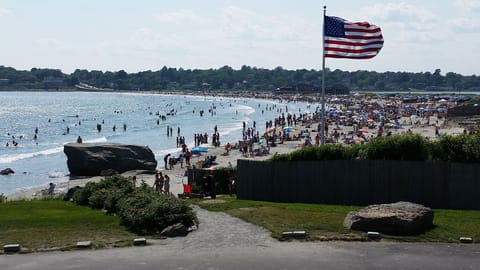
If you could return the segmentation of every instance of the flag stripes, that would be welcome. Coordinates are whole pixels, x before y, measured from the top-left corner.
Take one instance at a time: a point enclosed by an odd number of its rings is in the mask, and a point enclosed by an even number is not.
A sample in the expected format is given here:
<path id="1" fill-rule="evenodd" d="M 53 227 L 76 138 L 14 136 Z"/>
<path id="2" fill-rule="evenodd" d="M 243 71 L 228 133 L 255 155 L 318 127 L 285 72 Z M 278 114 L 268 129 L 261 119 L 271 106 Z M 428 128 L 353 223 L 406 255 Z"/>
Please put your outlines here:
<path id="1" fill-rule="evenodd" d="M 324 57 L 332 58 L 368 59 L 377 55 L 383 46 L 384 42 L 380 27 L 366 22 L 350 22 L 338 17 L 324 16 Z"/>

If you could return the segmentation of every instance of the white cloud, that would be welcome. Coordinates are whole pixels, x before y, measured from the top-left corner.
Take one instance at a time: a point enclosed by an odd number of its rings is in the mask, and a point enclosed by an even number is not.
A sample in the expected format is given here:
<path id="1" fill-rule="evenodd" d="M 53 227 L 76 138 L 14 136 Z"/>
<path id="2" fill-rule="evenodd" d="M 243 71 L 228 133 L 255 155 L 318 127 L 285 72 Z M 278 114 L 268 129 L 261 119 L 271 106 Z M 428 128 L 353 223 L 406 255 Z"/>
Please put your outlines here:
<path id="1" fill-rule="evenodd" d="M 172 58 L 173 55 L 179 56 L 186 53 L 191 43 L 184 41 L 188 37 L 179 36 L 174 33 L 160 33 L 150 28 L 139 28 L 126 37 L 113 40 L 106 40 L 89 48 L 89 52 L 101 59 L 105 59 L 107 62 L 113 59 L 129 59 L 129 65 L 137 63 L 139 66 L 144 65 L 144 67 L 154 68 L 155 64 L 166 64 L 165 59 Z M 120 63 L 124 67 L 127 63 Z"/>
<path id="2" fill-rule="evenodd" d="M 417 5 L 413 5 L 408 3 L 402 2 L 396 3 L 387 3 L 377 4 L 367 7 L 363 8 L 357 12 L 355 12 L 353 16 L 358 16 L 358 14 L 365 16 L 374 23 L 378 20 L 384 22 L 384 21 L 391 22 L 419 22 L 424 23 L 434 21 L 436 18 L 435 14 Z M 360 18 L 360 20 L 365 20 L 365 18 Z"/>
<path id="3" fill-rule="evenodd" d="M 35 44 L 37 49 L 43 50 L 47 50 L 52 52 L 63 53 L 75 53 L 75 51 L 73 47 L 66 44 L 55 38 L 42 38 L 35 40 L 34 43 Z"/>
<path id="4" fill-rule="evenodd" d="M 202 17 L 196 14 L 191 10 L 188 10 L 182 9 L 175 11 L 158 13 L 153 15 L 154 19 L 159 22 L 164 23 L 173 23 L 177 24 L 192 23 L 203 23 L 208 22 L 208 18 Z"/>
<path id="5" fill-rule="evenodd" d="M 457 18 L 452 20 L 451 20 L 447 23 L 452 26 L 453 26 L 455 30 L 462 32 L 473 33 L 478 33 L 479 30 L 480 32 L 480 24 L 478 20 L 474 20 L 467 18 Z"/>
<path id="6" fill-rule="evenodd" d="M 13 15 L 13 12 L 11 10 L 3 8 L 0 8 L 0 17 L 4 17 Z"/>
<path id="7" fill-rule="evenodd" d="M 456 0 L 455 3 L 455 5 L 463 9 L 465 9 L 469 11 L 478 12 L 480 12 L 480 0 Z"/>
<path id="8" fill-rule="evenodd" d="M 240 41 L 246 41 L 255 42 L 259 45 L 268 42 L 277 42 L 277 46 L 282 46 L 282 44 L 294 43 L 296 44 L 305 42 L 311 40 L 311 36 L 321 36 L 321 24 L 319 21 L 318 25 L 313 24 L 300 17 L 284 16 L 270 16 L 259 14 L 249 10 L 231 6 L 224 9 L 222 13 L 222 26 L 226 37 Z"/>

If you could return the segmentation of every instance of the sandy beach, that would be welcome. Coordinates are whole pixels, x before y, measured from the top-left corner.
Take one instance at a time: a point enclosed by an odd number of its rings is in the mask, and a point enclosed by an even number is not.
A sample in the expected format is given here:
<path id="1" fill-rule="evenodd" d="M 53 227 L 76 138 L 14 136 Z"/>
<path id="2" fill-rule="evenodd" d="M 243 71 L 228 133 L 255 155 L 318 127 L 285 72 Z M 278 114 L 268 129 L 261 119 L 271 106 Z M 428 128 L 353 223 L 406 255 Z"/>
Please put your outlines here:
<path id="1" fill-rule="evenodd" d="M 393 128 L 384 128 L 385 134 L 390 133 L 393 135 L 411 132 L 433 140 L 438 137 L 437 133 L 440 135 L 454 135 L 464 133 L 464 128 L 453 121 L 446 122 L 445 118 L 434 115 L 430 115 L 417 118 L 413 122 L 410 116 L 400 116 L 396 123 L 401 127 Z M 268 155 L 250 157 L 246 157 L 237 149 L 232 149 L 228 155 L 223 155 L 225 151 L 224 145 L 218 147 L 208 146 L 208 152 L 198 156 L 194 155 L 191 160 L 191 164 L 195 164 L 199 161 L 203 160 L 207 156 L 216 156 L 215 165 L 212 167 L 225 167 L 236 166 L 239 159 L 245 159 L 264 160 L 269 158 L 276 153 L 281 154 L 293 151 L 301 147 L 305 141 L 304 137 L 293 141 L 285 140 L 283 143 L 271 148 Z M 342 122 L 339 124 L 339 119 L 343 121 L 346 117 L 345 116 L 332 120 L 330 119 L 329 125 L 330 129 L 329 138 L 334 138 L 334 132 L 338 133 L 340 138 L 335 142 L 344 144 L 352 141 L 355 143 L 362 143 L 359 137 L 355 137 L 358 132 L 358 128 L 362 128 L 362 137 L 366 140 L 378 136 L 380 120 L 367 119 L 374 124 L 371 128 L 366 126 L 366 119 L 363 126 L 360 124 L 349 125 Z M 187 177 L 184 176 L 186 168 L 181 168 L 180 164 L 176 164 L 173 169 L 166 170 L 159 167 L 159 171 L 170 176 L 171 182 L 170 192 L 176 196 L 183 192 L 183 184 L 187 182 Z M 293 132 L 289 135 L 299 137 L 302 133 L 306 132 L 310 133 L 311 143 L 315 144 L 315 138 L 318 133 L 319 119 L 314 118 L 306 119 L 296 122 L 292 128 Z M 65 193 L 70 188 L 76 186 L 82 186 L 91 181 L 99 181 L 105 177 L 98 176 L 96 177 L 80 178 L 56 184 L 55 194 Z M 48 189 L 48 186 L 29 189 L 23 191 L 8 195 L 9 200 L 36 198 L 42 196 L 42 190 Z M 152 174 L 146 174 L 141 171 L 131 171 L 121 174 L 127 177 L 137 175 L 137 186 L 144 180 L 148 185 L 153 186 L 155 176 Z M 351 120 L 365 111 L 348 117 Z M 371 104 L 384 102 L 381 100 L 372 100 Z M 253 148 L 260 148 L 259 144 L 255 143 Z M 282 127 L 277 127 L 276 130 L 281 131 Z M 343 108 L 344 111 L 348 112 L 348 108 Z M 229 142 L 233 145 L 237 142 Z M 389 125 L 393 125 L 391 121 Z"/>
<path id="2" fill-rule="evenodd" d="M 238 149 L 232 149 L 227 157 L 221 154 L 225 153 L 224 147 L 210 147 L 207 153 L 197 156 L 195 154 L 190 163 L 193 164 L 203 159 L 207 156 L 216 156 L 216 164 L 212 167 L 228 167 L 230 162 L 234 168 L 237 164 L 237 159 L 245 159 L 264 160 L 269 158 L 276 153 L 281 154 L 290 152 L 298 148 L 299 141 L 285 141 L 284 144 L 279 144 L 270 150 L 270 155 L 250 157 L 244 157 Z M 184 176 L 186 168 L 187 167 L 181 168 L 179 164 L 176 164 L 173 169 L 166 170 L 163 168 L 159 169 L 163 174 L 169 175 L 171 180 L 170 187 L 170 192 L 176 196 L 181 193 L 183 193 L 183 184 L 188 182 L 187 177 Z M 77 186 L 83 186 L 88 182 L 96 182 L 100 181 L 105 177 L 99 176 L 89 177 L 73 179 L 67 182 L 58 183 L 55 188 L 55 194 L 66 193 L 69 188 Z M 48 189 L 48 186 L 29 189 L 8 195 L 8 200 L 29 199 L 42 197 L 42 189 Z M 151 174 L 146 174 L 141 171 L 129 171 L 121 174 L 126 177 L 137 175 L 137 186 L 144 180 L 148 185 L 153 186 L 155 175 Z"/>

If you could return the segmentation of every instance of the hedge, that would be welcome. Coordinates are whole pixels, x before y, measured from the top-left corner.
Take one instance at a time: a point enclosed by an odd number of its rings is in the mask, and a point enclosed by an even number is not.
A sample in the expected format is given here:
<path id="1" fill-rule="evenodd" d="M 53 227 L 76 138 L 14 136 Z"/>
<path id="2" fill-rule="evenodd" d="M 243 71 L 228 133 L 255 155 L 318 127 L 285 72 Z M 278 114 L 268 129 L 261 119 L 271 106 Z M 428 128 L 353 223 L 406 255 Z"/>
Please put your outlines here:
<path id="1" fill-rule="evenodd" d="M 357 159 L 380 160 L 432 161 L 456 162 L 465 163 L 476 163 L 480 162 L 480 134 L 466 135 L 467 134 L 458 135 L 446 135 L 442 136 L 437 140 L 430 140 L 417 134 L 403 134 L 399 135 L 377 137 L 373 138 L 367 143 L 361 145 L 357 144 L 349 146 L 341 145 L 323 145 L 319 147 L 304 147 L 290 153 L 275 155 L 268 160 L 273 161 L 294 161 L 317 160 L 334 160 Z"/>

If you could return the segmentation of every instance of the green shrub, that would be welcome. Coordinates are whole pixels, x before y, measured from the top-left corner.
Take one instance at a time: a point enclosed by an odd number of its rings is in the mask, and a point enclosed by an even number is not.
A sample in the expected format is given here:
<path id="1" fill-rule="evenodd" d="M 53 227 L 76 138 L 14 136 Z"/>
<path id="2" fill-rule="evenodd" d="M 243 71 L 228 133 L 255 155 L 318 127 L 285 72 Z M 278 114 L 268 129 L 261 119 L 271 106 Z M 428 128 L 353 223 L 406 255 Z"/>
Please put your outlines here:
<path id="1" fill-rule="evenodd" d="M 434 152 L 434 160 L 445 161 L 464 162 L 468 163 L 475 162 L 480 162 L 480 134 L 473 135 L 461 134 L 463 135 L 451 136 L 442 136 L 437 142 L 433 143 L 432 149 Z"/>
<path id="2" fill-rule="evenodd" d="M 141 183 L 140 187 L 135 188 L 127 178 L 117 175 L 108 177 L 97 183 L 87 183 L 85 187 L 76 191 L 73 197 L 73 201 L 78 204 L 87 205 L 96 209 L 105 209 L 109 213 L 117 213 L 120 217 L 121 221 L 130 231 L 143 234 L 158 233 L 166 227 L 180 222 L 186 226 L 191 226 L 196 218 L 192 209 L 184 202 L 172 196 L 164 195 L 154 191 L 152 187 L 148 186 L 145 182 Z"/>
<path id="3" fill-rule="evenodd" d="M 436 159 L 443 161 L 456 161 L 460 162 L 464 160 L 465 153 L 463 148 L 464 143 L 467 139 L 468 135 L 453 136 L 449 135 L 447 136 L 442 136 L 438 141 L 437 155 Z"/>
<path id="4" fill-rule="evenodd" d="M 188 227 L 194 224 L 196 217 L 191 207 L 187 205 L 185 201 L 180 200 L 172 196 L 161 194 L 148 190 L 137 189 L 131 196 L 123 199 L 119 203 L 119 216 L 123 225 L 133 232 L 140 234 L 153 234 L 161 232 L 165 228 L 176 223 L 180 223 Z"/>
<path id="5" fill-rule="evenodd" d="M 365 149 L 365 159 L 390 160 L 401 160 L 424 161 L 429 160 L 429 141 L 417 134 L 404 134 L 406 135 L 377 137 L 369 141 Z"/>
<path id="6" fill-rule="evenodd" d="M 97 183 L 92 182 L 88 182 L 85 186 L 77 189 L 74 194 L 72 198 L 73 202 L 79 205 L 85 205 L 83 206 L 89 205 L 89 199 L 90 197 L 97 188 Z"/>
<path id="7" fill-rule="evenodd" d="M 319 147 L 304 147 L 290 153 L 284 154 L 275 155 L 268 160 L 273 161 L 303 161 L 310 160 L 308 161 L 323 160 L 333 160 L 354 159 L 358 157 L 358 152 L 366 146 L 362 145 L 345 146 L 338 144 L 327 144 Z"/>
<path id="8" fill-rule="evenodd" d="M 317 159 L 322 160 L 340 160 L 345 159 L 345 148 L 343 145 L 337 144 L 328 144 L 317 148 Z"/>
<path id="9" fill-rule="evenodd" d="M 465 153 L 465 161 L 468 162 L 479 162 L 480 160 L 480 137 L 477 133 L 477 135 L 471 136 L 468 138 L 463 146 L 463 150 Z"/>
<path id="10" fill-rule="evenodd" d="M 344 147 L 344 159 L 348 160 L 357 159 L 362 159 L 362 153 L 364 153 L 366 152 L 367 144 L 355 144 L 353 145 Z M 364 154 L 363 157 L 365 157 Z"/>
<path id="11" fill-rule="evenodd" d="M 100 189 L 95 190 L 90 196 L 88 199 L 88 205 L 93 208 L 96 209 L 104 209 L 105 201 L 110 191 L 104 188 L 100 188 Z"/>
<path id="12" fill-rule="evenodd" d="M 318 160 L 317 152 L 317 148 L 311 147 L 303 147 L 298 150 L 293 152 L 292 152 L 290 156 L 289 155 L 289 160 L 294 161 L 300 160 L 307 161 Z"/>
<path id="13" fill-rule="evenodd" d="M 117 203 L 120 198 L 127 196 L 134 191 L 134 187 L 131 182 L 131 181 L 124 177 L 117 175 L 107 177 L 97 183 L 90 182 L 86 184 L 84 188 L 81 188 L 74 193 L 73 200 L 76 204 L 83 205 L 88 205 L 95 209 L 104 209 L 111 213 L 117 212 Z"/>

